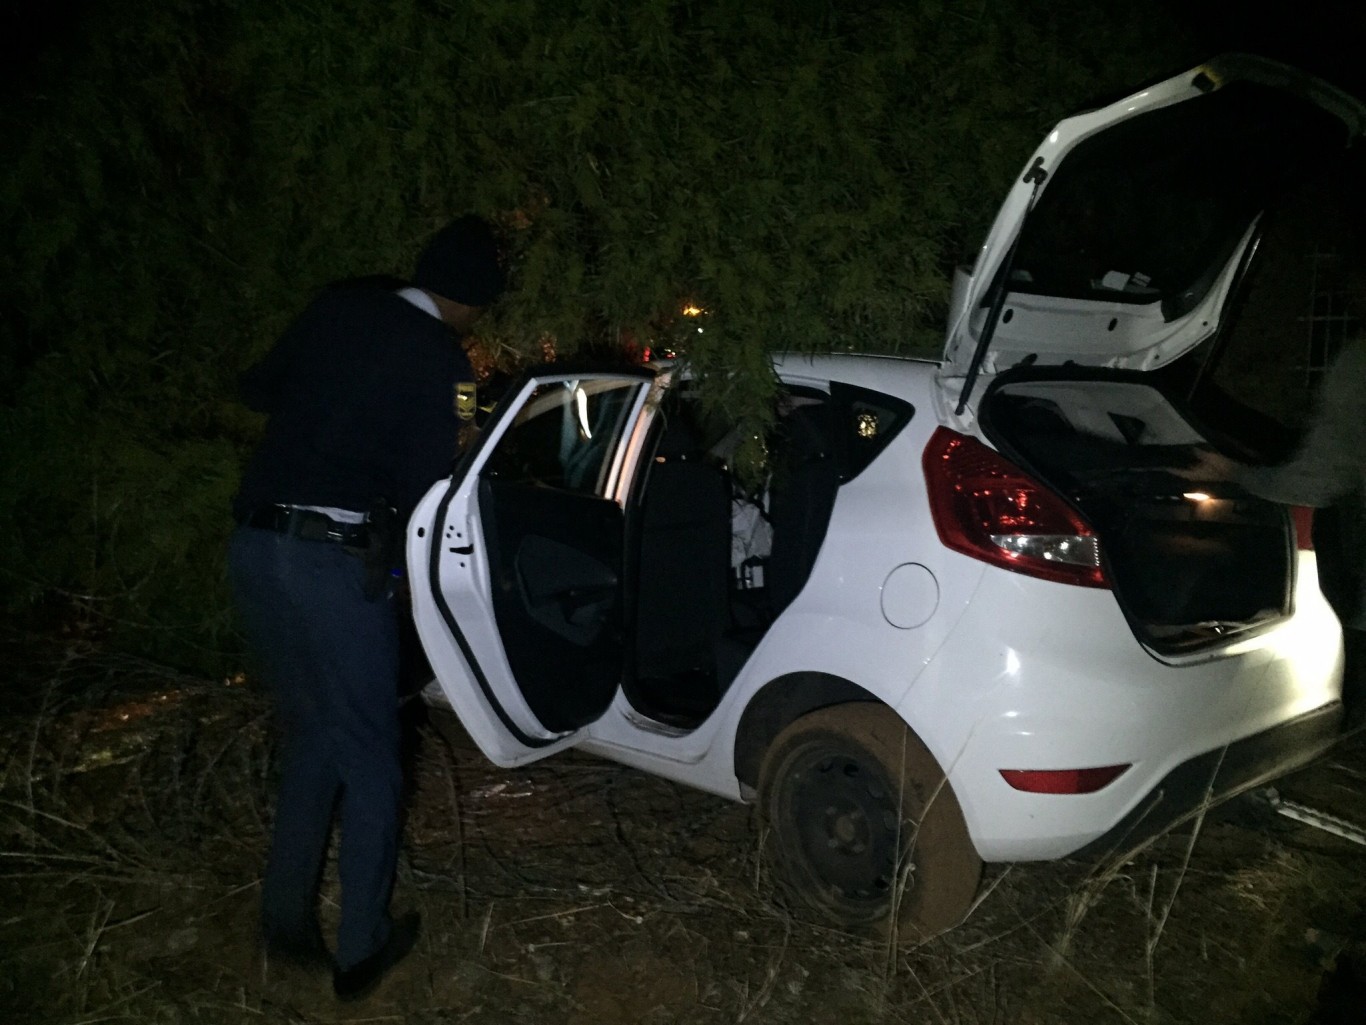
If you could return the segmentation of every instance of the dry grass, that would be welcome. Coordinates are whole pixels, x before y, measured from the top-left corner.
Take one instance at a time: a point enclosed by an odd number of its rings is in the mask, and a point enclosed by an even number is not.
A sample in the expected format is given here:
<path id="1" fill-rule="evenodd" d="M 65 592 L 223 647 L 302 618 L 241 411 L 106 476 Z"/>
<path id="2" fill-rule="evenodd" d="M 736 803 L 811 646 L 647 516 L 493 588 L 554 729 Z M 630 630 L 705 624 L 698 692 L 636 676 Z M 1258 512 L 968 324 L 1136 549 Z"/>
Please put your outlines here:
<path id="1" fill-rule="evenodd" d="M 30 689 L 7 714 L 0 787 L 0 1021 L 93 1025 L 97 1022 L 536 1022 L 605 1025 L 620 1023 L 794 1023 L 975 1025 L 1098 1022 L 1303 1022 L 1326 963 L 1350 938 L 1350 911 L 1366 908 L 1366 860 L 1352 845 L 1295 825 L 1204 814 L 1181 830 L 1105 862 L 991 868 L 969 921 L 953 933 L 914 947 L 863 941 L 807 921 L 779 903 L 749 810 L 624 768 L 572 755 L 507 773 L 488 764 L 448 721 L 424 727 L 395 902 L 425 916 L 420 948 L 371 1001 L 352 1009 L 333 1004 L 324 980 L 265 972 L 253 949 L 257 876 L 269 814 L 270 752 L 265 702 L 251 687 L 177 677 L 152 666 L 32 643 L 24 648 Z M 1366 818 L 1359 782 L 1366 758 L 1360 746 L 1343 750 L 1304 778 L 1310 796 L 1335 795 L 1337 814 Z M 325 877 L 324 919 L 335 916 L 335 864 Z M 1323 905 L 1340 913 L 1325 925 Z"/>

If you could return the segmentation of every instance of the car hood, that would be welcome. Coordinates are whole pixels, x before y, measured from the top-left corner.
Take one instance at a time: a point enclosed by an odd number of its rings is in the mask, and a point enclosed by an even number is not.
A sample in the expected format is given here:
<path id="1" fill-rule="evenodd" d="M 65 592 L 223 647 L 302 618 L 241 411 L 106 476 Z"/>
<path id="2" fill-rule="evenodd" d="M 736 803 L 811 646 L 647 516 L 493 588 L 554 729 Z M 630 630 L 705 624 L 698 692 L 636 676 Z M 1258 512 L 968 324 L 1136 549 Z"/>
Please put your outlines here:
<path id="1" fill-rule="evenodd" d="M 1058 124 L 1035 152 L 1009 192 L 970 273 L 960 272 L 955 285 L 941 376 L 942 396 L 960 417 L 983 379 L 1020 363 L 1155 370 L 1184 354 L 1216 331 L 1232 288 L 1256 245 L 1258 220 L 1271 201 L 1345 151 L 1366 125 L 1366 107 L 1342 91 L 1294 69 L 1247 55 L 1229 55 Z"/>

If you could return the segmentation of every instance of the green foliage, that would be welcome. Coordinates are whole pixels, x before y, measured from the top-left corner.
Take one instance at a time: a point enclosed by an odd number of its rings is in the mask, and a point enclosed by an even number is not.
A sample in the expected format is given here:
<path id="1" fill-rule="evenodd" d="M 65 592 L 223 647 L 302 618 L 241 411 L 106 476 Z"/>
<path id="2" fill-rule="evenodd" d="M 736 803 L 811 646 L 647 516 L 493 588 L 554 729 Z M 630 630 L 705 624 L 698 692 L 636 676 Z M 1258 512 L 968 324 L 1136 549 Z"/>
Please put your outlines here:
<path id="1" fill-rule="evenodd" d="M 685 334 L 713 405 L 763 428 L 772 381 L 767 355 L 778 348 L 934 353 L 952 264 L 972 251 L 1007 184 L 1049 124 L 1072 109 L 1189 61 L 1150 12 L 1106 11 L 1082 0 L 839 4 L 833 0 L 488 0 L 354 0 L 286 5 L 259 0 L 166 0 L 155 5 L 91 4 L 68 39 L 36 61 L 3 123 L 12 151 L 0 167 L 0 225 L 11 242 L 0 263 L 6 313 L 0 396 L 0 579 L 11 608 L 53 592 L 70 595 L 129 631 L 129 644 L 184 664 L 206 665 L 231 642 L 220 558 L 239 464 L 260 425 L 232 400 L 234 375 L 263 352 L 316 285 L 347 274 L 406 271 L 423 238 L 452 215 L 472 208 L 506 227 L 515 283 L 486 334 L 506 359 L 537 358 L 547 337 L 561 355 L 668 336 L 685 299 L 708 311 Z"/>

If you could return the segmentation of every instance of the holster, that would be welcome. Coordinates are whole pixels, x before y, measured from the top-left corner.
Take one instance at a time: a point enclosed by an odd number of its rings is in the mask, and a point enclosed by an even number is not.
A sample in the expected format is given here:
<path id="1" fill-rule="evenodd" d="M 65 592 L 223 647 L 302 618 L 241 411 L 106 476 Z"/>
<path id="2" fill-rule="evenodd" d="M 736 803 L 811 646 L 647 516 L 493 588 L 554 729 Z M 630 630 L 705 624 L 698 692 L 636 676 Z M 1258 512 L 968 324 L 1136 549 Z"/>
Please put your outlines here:
<path id="1" fill-rule="evenodd" d="M 376 601 L 388 593 L 393 571 L 398 566 L 401 555 L 402 533 L 396 511 L 381 497 L 373 503 L 367 517 L 369 543 L 362 556 L 365 573 L 364 594 L 368 601 Z"/>

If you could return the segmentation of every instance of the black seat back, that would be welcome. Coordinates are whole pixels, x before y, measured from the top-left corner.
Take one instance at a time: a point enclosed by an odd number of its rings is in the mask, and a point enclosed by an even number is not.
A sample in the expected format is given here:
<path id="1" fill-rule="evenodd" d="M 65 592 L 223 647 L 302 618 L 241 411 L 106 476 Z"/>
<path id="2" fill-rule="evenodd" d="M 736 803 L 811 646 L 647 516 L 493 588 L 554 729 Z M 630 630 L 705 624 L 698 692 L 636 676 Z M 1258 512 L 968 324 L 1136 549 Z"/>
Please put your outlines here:
<path id="1" fill-rule="evenodd" d="M 834 444 L 834 420 L 829 402 L 814 402 L 798 406 L 782 419 L 775 445 L 773 478 L 770 488 L 769 517 L 774 537 L 766 576 L 771 612 L 776 617 L 797 595 L 807 582 L 826 533 L 840 481 L 839 466 Z"/>
<path id="2" fill-rule="evenodd" d="M 731 495 L 728 473 L 701 450 L 699 434 L 680 416 L 668 425 L 650 468 L 642 514 L 637 595 L 637 677 L 647 679 L 677 678 L 686 674 L 700 685 L 715 688 L 717 646 L 728 621 Z"/>

